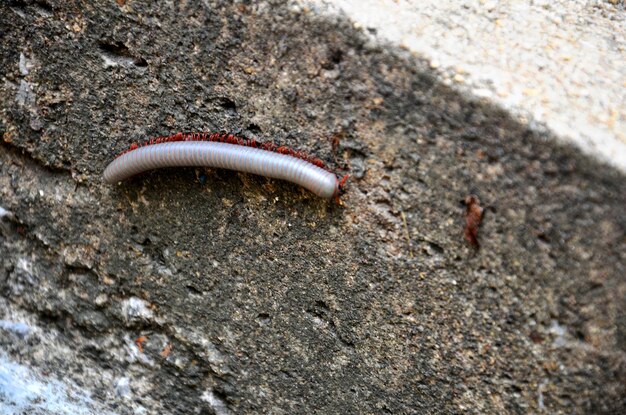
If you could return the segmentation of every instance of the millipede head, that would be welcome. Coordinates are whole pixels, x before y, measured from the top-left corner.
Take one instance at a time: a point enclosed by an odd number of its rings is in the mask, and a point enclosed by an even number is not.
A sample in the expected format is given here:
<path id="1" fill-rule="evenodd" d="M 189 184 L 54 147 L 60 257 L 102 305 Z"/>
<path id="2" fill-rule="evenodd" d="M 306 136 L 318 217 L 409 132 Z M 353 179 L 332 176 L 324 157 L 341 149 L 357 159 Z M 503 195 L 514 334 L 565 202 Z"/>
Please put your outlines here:
<path id="1" fill-rule="evenodd" d="M 344 194 L 346 190 L 345 185 L 350 176 L 349 174 L 345 174 L 340 180 L 338 180 L 336 189 L 334 194 L 333 197 L 336 203 L 340 205 L 344 205 L 340 198 L 340 196 Z"/>

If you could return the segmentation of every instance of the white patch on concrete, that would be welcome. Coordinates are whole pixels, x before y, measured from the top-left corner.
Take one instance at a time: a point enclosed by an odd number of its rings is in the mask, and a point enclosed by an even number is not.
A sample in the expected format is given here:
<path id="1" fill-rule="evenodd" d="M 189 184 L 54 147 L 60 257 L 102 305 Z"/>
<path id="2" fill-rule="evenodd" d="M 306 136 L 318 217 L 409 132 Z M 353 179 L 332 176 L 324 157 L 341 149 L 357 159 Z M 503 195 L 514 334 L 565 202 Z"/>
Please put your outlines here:
<path id="1" fill-rule="evenodd" d="M 201 400 L 207 402 L 214 411 L 216 415 L 228 415 L 231 413 L 227 406 L 225 402 L 216 396 L 215 395 L 212 390 L 208 389 L 201 396 Z"/>
<path id="2" fill-rule="evenodd" d="M 130 297 L 122 302 L 122 310 L 125 318 L 127 322 L 143 319 L 148 321 L 153 319 L 154 315 L 153 311 L 149 308 L 150 304 L 142 299 L 135 297 Z"/>
<path id="3" fill-rule="evenodd" d="M 101 54 L 101 56 L 104 61 L 104 66 L 105 68 L 114 67 L 118 66 L 118 62 L 110 58 L 106 55 L 105 54 Z"/>
<path id="4" fill-rule="evenodd" d="M 31 84 L 25 80 L 21 80 L 20 85 L 18 91 L 16 95 L 16 101 L 19 106 L 25 107 L 29 108 L 29 109 L 35 105 L 35 95 L 32 88 Z"/>
<path id="5" fill-rule="evenodd" d="M 27 324 L 19 322 L 15 322 L 7 320 L 0 320 L 0 329 L 11 332 L 21 337 L 25 337 L 30 333 L 31 329 Z"/>
<path id="6" fill-rule="evenodd" d="M 123 398 L 129 397 L 131 393 L 130 384 L 130 379 L 127 377 L 124 377 L 117 379 L 115 384 L 115 388 L 114 388 L 116 396 Z"/>
<path id="7" fill-rule="evenodd" d="M 0 206 L 0 219 L 5 217 L 9 217 L 9 218 L 13 217 L 13 216 L 12 212 L 9 211 Z"/>
<path id="8" fill-rule="evenodd" d="M 559 324 L 557 320 L 552 320 L 549 330 L 550 333 L 555 336 L 553 343 L 554 347 L 560 347 L 564 346 L 568 344 L 567 335 L 567 328 Z"/>
<path id="9" fill-rule="evenodd" d="M 33 66 L 32 60 L 28 59 L 23 53 L 20 53 L 18 66 L 19 66 L 20 73 L 23 77 L 24 76 L 28 75 Z"/>
<path id="10" fill-rule="evenodd" d="M 25 258 L 19 258 L 17 262 L 17 269 L 24 272 L 28 278 L 29 282 L 33 282 L 34 281 L 33 268 L 32 263 Z"/>
<path id="11" fill-rule="evenodd" d="M 44 377 L 35 372 L 28 367 L 12 361 L 6 356 L 0 353 L 0 414 L 13 415 L 33 413 L 40 413 L 60 415 L 82 415 L 113 414 L 112 412 L 107 411 L 89 397 L 81 387 L 66 381 L 62 383 L 50 377 Z"/>
<path id="12" fill-rule="evenodd" d="M 545 409 L 543 390 L 547 385 L 549 380 L 545 379 L 542 383 L 538 385 L 537 394 L 537 400 L 539 409 L 542 413 Z"/>
<path id="13" fill-rule="evenodd" d="M 232 374 L 232 371 L 228 364 L 228 358 L 222 353 L 220 351 L 215 344 L 205 337 L 204 333 L 188 329 L 176 328 L 176 337 L 196 346 L 200 350 L 198 354 L 210 364 L 211 369 L 215 371 L 218 375 Z"/>

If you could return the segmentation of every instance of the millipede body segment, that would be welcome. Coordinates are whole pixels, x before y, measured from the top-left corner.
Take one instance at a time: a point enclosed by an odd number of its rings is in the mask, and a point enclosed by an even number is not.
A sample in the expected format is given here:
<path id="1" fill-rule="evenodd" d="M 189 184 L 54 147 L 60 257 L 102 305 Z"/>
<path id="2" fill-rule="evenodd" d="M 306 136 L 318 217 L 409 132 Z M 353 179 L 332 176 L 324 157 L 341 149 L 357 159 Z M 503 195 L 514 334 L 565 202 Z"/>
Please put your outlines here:
<path id="1" fill-rule="evenodd" d="M 262 143 L 228 134 L 216 133 L 179 133 L 171 136 L 154 138 L 141 145 L 134 144 L 130 149 L 123 153 L 107 166 L 104 172 L 104 180 L 108 183 L 115 183 L 145 171 L 163 167 L 200 166 L 229 169 L 284 180 L 298 184 L 323 198 L 337 198 L 347 177 L 339 180 L 335 174 L 327 170 L 321 160 L 290 148 L 277 146 L 272 143 Z"/>

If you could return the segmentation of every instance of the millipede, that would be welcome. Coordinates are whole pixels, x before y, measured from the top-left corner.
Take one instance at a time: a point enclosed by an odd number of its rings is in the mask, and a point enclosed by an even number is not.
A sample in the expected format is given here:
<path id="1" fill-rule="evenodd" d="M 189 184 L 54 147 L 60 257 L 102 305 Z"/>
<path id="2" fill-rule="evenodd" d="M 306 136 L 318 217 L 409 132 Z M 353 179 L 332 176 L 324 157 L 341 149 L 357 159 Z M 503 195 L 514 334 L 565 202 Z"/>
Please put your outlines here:
<path id="1" fill-rule="evenodd" d="M 288 181 L 299 185 L 324 198 L 338 201 L 349 175 L 345 175 L 340 179 L 328 168 L 322 160 L 304 152 L 270 142 L 262 142 L 226 133 L 193 132 L 189 133 L 180 132 L 169 136 L 154 137 L 142 143 L 134 143 L 128 149 L 117 156 L 104 170 L 104 181 L 113 184 L 149 170 L 166 167 L 189 167 L 198 166 L 228 169 Z"/>

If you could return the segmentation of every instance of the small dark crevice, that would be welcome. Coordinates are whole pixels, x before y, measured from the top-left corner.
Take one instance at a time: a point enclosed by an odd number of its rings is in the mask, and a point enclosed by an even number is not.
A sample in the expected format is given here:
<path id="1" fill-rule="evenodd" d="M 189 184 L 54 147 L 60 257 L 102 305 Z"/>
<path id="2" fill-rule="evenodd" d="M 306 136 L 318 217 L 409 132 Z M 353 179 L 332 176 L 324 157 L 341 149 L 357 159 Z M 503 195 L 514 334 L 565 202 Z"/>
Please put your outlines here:
<path id="1" fill-rule="evenodd" d="M 326 58 L 321 65 L 323 69 L 330 70 L 339 64 L 340 64 L 343 59 L 344 52 L 340 49 L 336 48 L 332 48 L 327 54 Z"/>
<path id="2" fill-rule="evenodd" d="M 38 14 L 45 16 L 51 15 L 53 11 L 53 6 L 44 0 L 8 0 L 8 6 L 18 10 L 26 10 L 30 5 Z"/>
<path id="3" fill-rule="evenodd" d="M 228 112 L 235 113 L 237 112 L 237 107 L 236 103 L 232 100 L 226 97 L 221 97 L 217 99 L 218 104 L 226 111 Z"/>
<path id="4" fill-rule="evenodd" d="M 213 394 L 217 401 L 217 402 L 213 404 L 214 408 L 217 407 L 222 407 L 219 409 L 226 410 L 227 410 L 229 406 L 228 404 L 229 398 L 229 394 L 225 391 L 218 387 L 214 387 L 216 388 L 213 388 Z"/>
<path id="5" fill-rule="evenodd" d="M 189 293 L 193 295 L 199 295 L 199 296 L 203 295 L 203 292 L 192 285 L 186 285 L 186 288 Z"/>
<path id="6" fill-rule="evenodd" d="M 144 58 L 135 56 L 123 42 L 109 42 L 103 41 L 99 43 L 99 48 L 103 54 L 109 59 L 121 65 L 133 65 L 140 68 L 144 68 L 148 66 L 147 62 Z"/>
<path id="7" fill-rule="evenodd" d="M 261 325 L 265 325 L 269 323 L 271 320 L 271 318 L 269 314 L 267 313 L 260 313 L 257 315 L 257 319 Z"/>
<path id="8" fill-rule="evenodd" d="M 445 248 L 440 244 L 434 241 L 424 238 L 419 238 L 420 237 L 416 238 L 417 245 L 421 247 L 421 251 L 425 254 L 429 256 L 442 256 L 445 252 Z"/>
<path id="9" fill-rule="evenodd" d="M 432 250 L 439 254 L 443 254 L 445 251 L 445 249 L 440 245 L 434 242 L 430 241 L 427 242 L 427 243 Z"/>
<path id="10" fill-rule="evenodd" d="M 97 281 L 98 277 L 98 276 L 94 270 L 86 266 L 82 265 L 80 265 L 66 264 L 68 263 L 64 264 L 66 274 L 72 274 L 89 275 L 93 276 Z"/>
<path id="11" fill-rule="evenodd" d="M 327 304 L 323 301 L 322 300 L 318 300 L 317 302 L 316 300 L 315 306 L 327 312 L 331 311 Z"/>
<path id="12" fill-rule="evenodd" d="M 45 14 L 52 14 L 53 10 L 53 8 L 51 4 L 44 0 L 37 0 L 34 2 L 34 6 L 40 13 Z"/>
<path id="13" fill-rule="evenodd" d="M 261 135 L 262 133 L 262 129 L 258 125 L 254 123 L 250 123 L 246 128 L 246 132 L 247 130 L 252 136 Z"/>
<path id="14" fill-rule="evenodd" d="M 278 372 L 281 377 L 288 379 L 294 379 L 295 377 L 293 373 L 287 370 L 281 370 Z"/>
<path id="15" fill-rule="evenodd" d="M 305 311 L 312 316 L 326 323 L 327 328 L 333 337 L 335 337 L 344 345 L 351 348 L 354 348 L 354 342 L 341 333 L 339 331 L 331 315 L 331 311 L 327 304 L 321 300 L 317 300 L 314 307 Z"/>
<path id="16" fill-rule="evenodd" d="M 115 55 L 120 57 L 129 58 L 133 57 L 129 49 L 121 42 L 110 43 L 106 42 L 101 42 L 99 46 L 102 51 L 110 55 Z"/>
<path id="17" fill-rule="evenodd" d="M 65 162 L 60 165 L 51 165 L 45 160 L 40 159 L 31 152 L 11 142 L 4 140 L 0 140 L 0 148 L 5 148 L 7 152 L 12 160 L 19 160 L 27 166 L 44 170 L 52 176 L 63 174 L 64 176 L 71 172 L 71 166 L 69 163 Z"/>

